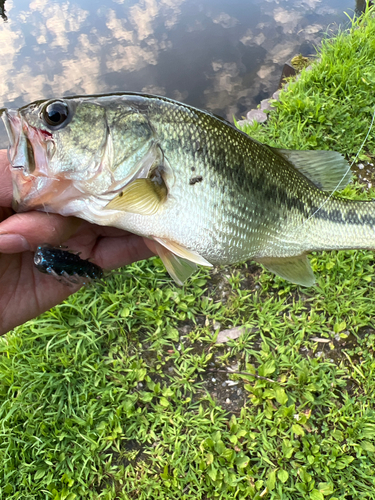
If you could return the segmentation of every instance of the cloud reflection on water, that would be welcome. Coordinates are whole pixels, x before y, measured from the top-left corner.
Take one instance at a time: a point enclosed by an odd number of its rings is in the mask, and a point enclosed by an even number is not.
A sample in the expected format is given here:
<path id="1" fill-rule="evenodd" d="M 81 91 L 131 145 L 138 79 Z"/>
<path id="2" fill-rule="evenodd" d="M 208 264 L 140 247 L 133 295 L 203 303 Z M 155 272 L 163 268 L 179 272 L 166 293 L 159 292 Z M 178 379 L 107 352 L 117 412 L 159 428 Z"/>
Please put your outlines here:
<path id="1" fill-rule="evenodd" d="M 335 19 L 325 12 L 319 14 L 318 9 L 329 8 L 319 0 L 258 0 L 228 1 L 227 7 L 212 0 L 107 0 L 80 1 L 76 0 L 40 0 L 24 1 L 16 5 L 14 0 L 6 0 L 8 22 L 0 22 L 0 105 L 21 105 L 39 98 L 79 93 L 96 93 L 123 90 L 140 90 L 168 95 L 225 116 L 231 120 L 233 113 L 238 118 L 258 102 L 276 89 L 283 62 L 300 51 L 314 53 L 314 44 L 318 44 L 322 36 L 323 27 Z M 352 0 L 330 0 L 329 9 L 344 21 L 343 9 L 352 7 Z"/>

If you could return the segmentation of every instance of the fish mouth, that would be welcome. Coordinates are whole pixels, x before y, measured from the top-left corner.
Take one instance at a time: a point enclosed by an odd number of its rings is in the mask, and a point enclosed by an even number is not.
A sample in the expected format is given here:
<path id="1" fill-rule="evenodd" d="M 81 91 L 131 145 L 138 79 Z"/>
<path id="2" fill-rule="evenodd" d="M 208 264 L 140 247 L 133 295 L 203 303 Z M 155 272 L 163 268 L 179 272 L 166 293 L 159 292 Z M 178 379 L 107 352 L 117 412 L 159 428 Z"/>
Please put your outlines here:
<path id="1" fill-rule="evenodd" d="M 51 184 L 57 179 L 52 179 L 48 174 L 48 168 L 49 152 L 54 149 L 51 145 L 46 143 L 52 140 L 46 137 L 44 133 L 33 127 L 31 127 L 17 110 L 9 109 L 3 109 L 1 116 L 5 126 L 9 141 L 8 156 L 12 178 L 13 190 L 13 197 L 12 206 L 15 211 L 19 212 L 23 212 L 31 210 L 46 209 L 46 194 L 51 192 Z"/>
<path id="2" fill-rule="evenodd" d="M 17 111 L 13 110 L 4 109 L 1 116 L 8 136 L 9 141 L 8 154 L 8 159 L 13 169 L 13 160 L 17 151 L 18 141 L 20 135 L 21 129 L 21 122 L 19 117 Z M 19 167 L 22 168 L 22 166 Z"/>

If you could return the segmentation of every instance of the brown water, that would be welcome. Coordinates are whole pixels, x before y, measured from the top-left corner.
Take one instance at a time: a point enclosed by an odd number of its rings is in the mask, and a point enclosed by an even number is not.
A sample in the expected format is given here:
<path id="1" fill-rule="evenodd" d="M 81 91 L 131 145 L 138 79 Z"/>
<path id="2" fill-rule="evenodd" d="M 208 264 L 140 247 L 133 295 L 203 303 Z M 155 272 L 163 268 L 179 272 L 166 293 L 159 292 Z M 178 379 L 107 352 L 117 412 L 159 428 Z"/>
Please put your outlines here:
<path id="1" fill-rule="evenodd" d="M 356 0 L 89 0 L 17 0 L 0 0 L 0 102 L 0 107 L 17 107 L 37 99 L 82 93 L 104 93 L 125 90 L 149 92 L 170 97 L 213 112 L 231 120 L 233 115 L 238 119 L 277 89 L 284 62 L 297 54 L 312 55 L 324 34 L 336 32 L 338 25 L 348 22 L 344 10 L 353 16 Z M 7 144 L 3 128 L 0 132 L 0 148 Z"/>

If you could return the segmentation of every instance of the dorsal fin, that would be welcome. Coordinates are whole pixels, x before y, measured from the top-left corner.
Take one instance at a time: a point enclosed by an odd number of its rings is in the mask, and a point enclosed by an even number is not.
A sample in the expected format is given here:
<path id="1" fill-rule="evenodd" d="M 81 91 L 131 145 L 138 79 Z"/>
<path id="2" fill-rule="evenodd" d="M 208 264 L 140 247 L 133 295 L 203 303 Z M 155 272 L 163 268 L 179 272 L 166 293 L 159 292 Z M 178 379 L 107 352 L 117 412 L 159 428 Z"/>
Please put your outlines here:
<path id="1" fill-rule="evenodd" d="M 289 162 L 301 173 L 311 181 L 315 186 L 324 191 L 333 191 L 337 189 L 344 189 L 351 179 L 351 172 L 348 164 L 344 157 L 339 153 L 334 151 L 316 150 L 302 151 L 288 150 L 273 148 L 269 148 L 277 154 L 281 156 Z"/>

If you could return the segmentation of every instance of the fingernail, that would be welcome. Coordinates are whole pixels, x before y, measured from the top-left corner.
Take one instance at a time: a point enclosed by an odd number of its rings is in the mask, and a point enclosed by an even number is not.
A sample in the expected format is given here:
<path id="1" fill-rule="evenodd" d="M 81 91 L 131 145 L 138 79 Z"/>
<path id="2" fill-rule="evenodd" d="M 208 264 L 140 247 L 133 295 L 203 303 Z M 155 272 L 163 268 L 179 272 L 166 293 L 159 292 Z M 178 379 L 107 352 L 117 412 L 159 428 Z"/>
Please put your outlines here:
<path id="1" fill-rule="evenodd" d="M 30 250 L 30 247 L 27 241 L 23 236 L 16 234 L 0 234 L 0 253 L 18 253 Z"/>

